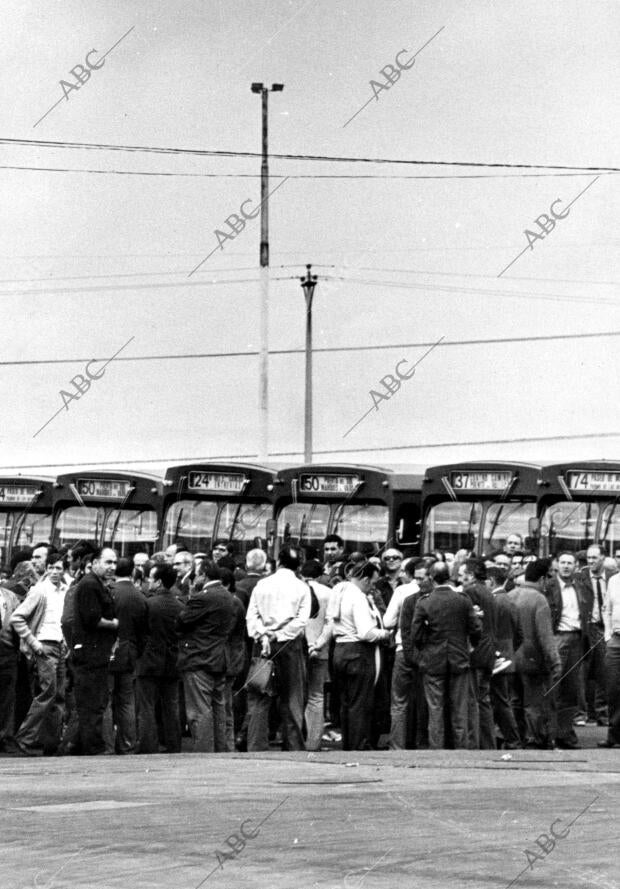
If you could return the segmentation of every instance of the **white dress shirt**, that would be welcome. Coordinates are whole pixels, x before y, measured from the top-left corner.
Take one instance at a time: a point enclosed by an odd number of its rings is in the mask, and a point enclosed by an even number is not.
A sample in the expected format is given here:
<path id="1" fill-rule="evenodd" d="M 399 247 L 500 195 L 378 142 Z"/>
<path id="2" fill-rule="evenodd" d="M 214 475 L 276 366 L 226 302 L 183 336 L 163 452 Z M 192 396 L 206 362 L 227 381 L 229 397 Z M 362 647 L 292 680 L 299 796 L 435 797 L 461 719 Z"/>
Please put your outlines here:
<path id="1" fill-rule="evenodd" d="M 408 596 L 419 592 L 419 584 L 414 580 L 406 584 L 403 584 L 396 588 L 390 600 L 383 618 L 383 624 L 386 629 L 391 629 L 396 628 L 395 640 L 396 644 L 396 651 L 402 651 L 402 639 L 399 625 L 403 602 Z"/>
<path id="2" fill-rule="evenodd" d="M 258 581 L 251 594 L 246 617 L 248 634 L 257 641 L 269 632 L 275 632 L 276 641 L 286 641 L 294 639 L 303 632 L 309 620 L 311 599 L 308 586 L 290 570 L 285 568 L 278 568 L 275 573 Z"/>
<path id="3" fill-rule="evenodd" d="M 558 578 L 560 586 L 562 602 L 562 609 L 558 626 L 558 632 L 568 632 L 582 630 L 578 599 L 576 589 L 573 583 L 566 583 Z"/>
<path id="4" fill-rule="evenodd" d="M 615 574 L 609 579 L 607 587 L 607 595 L 603 615 L 603 619 L 605 627 L 604 637 L 605 641 L 609 641 L 614 634 L 620 635 L 620 574 Z"/>

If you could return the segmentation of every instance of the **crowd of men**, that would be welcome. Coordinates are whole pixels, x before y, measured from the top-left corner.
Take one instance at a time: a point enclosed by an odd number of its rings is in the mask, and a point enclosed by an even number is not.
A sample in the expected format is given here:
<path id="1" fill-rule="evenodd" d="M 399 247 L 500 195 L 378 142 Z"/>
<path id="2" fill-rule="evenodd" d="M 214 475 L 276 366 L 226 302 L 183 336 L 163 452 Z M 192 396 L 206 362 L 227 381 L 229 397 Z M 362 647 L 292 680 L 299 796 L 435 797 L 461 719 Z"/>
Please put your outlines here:
<path id="1" fill-rule="evenodd" d="M 60 553 L 46 543 L 14 553 L 7 579 L 0 582 L 0 752 L 13 756 L 177 753 L 183 749 L 206 752 L 320 749 L 340 742 L 343 749 L 554 749 L 579 749 L 575 727 L 592 721 L 608 729 L 599 747 L 620 747 L 620 572 L 598 544 L 583 553 L 562 552 L 549 559 L 524 553 L 521 537 L 510 534 L 501 550 L 482 558 L 463 550 L 407 558 L 393 545 L 374 555 L 347 551 L 339 535 L 328 535 L 321 551 L 282 547 L 276 564 L 260 549 L 249 550 L 241 567 L 236 563 L 231 543 L 216 540 L 211 553 L 190 553 L 180 541 L 159 554 L 119 558 L 112 548 L 95 549 L 83 542 Z"/>

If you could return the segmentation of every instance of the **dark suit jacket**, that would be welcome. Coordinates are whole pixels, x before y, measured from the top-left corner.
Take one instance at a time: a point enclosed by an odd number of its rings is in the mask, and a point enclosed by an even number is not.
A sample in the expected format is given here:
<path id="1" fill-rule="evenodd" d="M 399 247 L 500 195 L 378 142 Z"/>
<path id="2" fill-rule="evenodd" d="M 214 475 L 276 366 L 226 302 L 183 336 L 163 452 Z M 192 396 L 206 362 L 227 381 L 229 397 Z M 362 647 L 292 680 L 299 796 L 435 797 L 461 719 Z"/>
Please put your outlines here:
<path id="1" fill-rule="evenodd" d="M 515 673 L 514 654 L 522 641 L 522 634 L 520 629 L 518 616 L 514 602 L 510 599 L 505 588 L 501 587 L 493 592 L 493 596 L 496 608 L 496 643 L 501 655 L 513 661 L 506 672 Z"/>
<path id="2" fill-rule="evenodd" d="M 585 587 L 582 579 L 576 574 L 573 579 L 573 583 L 576 590 L 581 623 L 582 639 L 585 646 L 588 642 L 588 626 L 592 612 L 592 588 Z M 553 632 L 557 634 L 562 611 L 562 597 L 560 583 L 556 576 L 546 584 L 545 592 L 551 611 Z"/>
<path id="3" fill-rule="evenodd" d="M 91 573 L 84 576 L 75 587 L 73 606 L 73 661 L 76 666 L 99 667 L 108 666 L 110 653 L 116 637 L 116 632 L 110 629 L 98 628 L 100 618 L 111 620 L 115 617 L 112 594 L 96 574 Z"/>
<path id="4" fill-rule="evenodd" d="M 587 567 L 578 572 L 578 576 L 582 584 L 587 595 L 590 606 L 590 612 L 588 618 L 591 622 L 594 603 L 596 600 L 596 590 L 591 577 L 589 569 Z M 613 571 L 604 570 L 603 575 L 607 585 L 608 584 L 610 577 L 619 572 Z"/>
<path id="5" fill-rule="evenodd" d="M 119 650 L 125 645 L 129 647 L 130 655 L 127 661 L 127 670 L 133 670 L 137 659 L 141 654 L 144 648 L 145 640 L 147 608 L 145 597 L 134 585 L 130 579 L 121 579 L 116 581 L 111 590 L 114 603 L 114 612 L 119 621 L 118 634 Z"/>
<path id="6" fill-rule="evenodd" d="M 469 597 L 473 605 L 478 605 L 483 612 L 482 621 L 482 634 L 479 642 L 471 656 L 471 667 L 489 672 L 491 671 L 496 657 L 495 653 L 497 649 L 496 634 L 496 604 L 492 594 L 483 582 L 477 581 L 464 586 L 463 590 Z"/>
<path id="7" fill-rule="evenodd" d="M 138 662 L 137 671 L 137 676 L 177 679 L 179 675 L 177 668 L 178 649 L 179 643 L 176 629 L 177 619 L 183 607 L 172 591 L 161 590 L 157 592 L 147 600 L 146 631 L 145 648 Z"/>
<path id="8" fill-rule="evenodd" d="M 407 665 L 417 667 L 418 665 L 419 653 L 414 642 L 412 632 L 412 625 L 416 604 L 422 594 L 421 590 L 405 598 L 402 604 L 399 625 L 401 636 L 404 660 Z"/>
<path id="9" fill-rule="evenodd" d="M 461 673 L 467 671 L 470 665 L 468 641 L 474 646 L 479 642 L 482 632 L 481 622 L 474 612 L 472 602 L 468 596 L 447 585 L 435 586 L 431 593 L 421 596 L 416 605 L 413 622 L 412 633 L 415 643 L 420 650 L 419 665 L 421 671 L 433 675 L 445 675 L 449 673 Z"/>
<path id="10" fill-rule="evenodd" d="M 230 594 L 234 610 L 234 622 L 227 643 L 229 652 L 228 656 L 229 660 L 229 665 L 227 671 L 227 676 L 237 676 L 244 672 L 246 668 L 246 658 L 248 650 L 248 637 L 245 616 L 246 611 L 243 606 L 242 602 L 234 595 Z"/>
<path id="11" fill-rule="evenodd" d="M 528 674 L 551 675 L 553 682 L 560 678 L 561 666 L 556 639 L 553 633 L 550 607 L 546 596 L 533 584 L 524 582 L 506 595 L 515 606 L 519 623 L 521 642 L 515 654 L 514 660 L 517 672 Z"/>
<path id="12" fill-rule="evenodd" d="M 218 582 L 208 582 L 202 591 L 195 594 L 183 608 L 177 619 L 177 629 L 180 635 L 178 667 L 182 671 L 194 671 L 201 670 L 212 673 L 227 673 L 229 668 L 230 654 L 228 644 L 228 639 L 233 629 L 235 618 L 235 608 L 232 595 Z"/>
<path id="13" fill-rule="evenodd" d="M 244 577 L 237 581 L 235 585 L 235 594 L 242 603 L 246 612 L 252 592 L 258 582 L 264 575 L 253 573 L 249 573 Z"/>

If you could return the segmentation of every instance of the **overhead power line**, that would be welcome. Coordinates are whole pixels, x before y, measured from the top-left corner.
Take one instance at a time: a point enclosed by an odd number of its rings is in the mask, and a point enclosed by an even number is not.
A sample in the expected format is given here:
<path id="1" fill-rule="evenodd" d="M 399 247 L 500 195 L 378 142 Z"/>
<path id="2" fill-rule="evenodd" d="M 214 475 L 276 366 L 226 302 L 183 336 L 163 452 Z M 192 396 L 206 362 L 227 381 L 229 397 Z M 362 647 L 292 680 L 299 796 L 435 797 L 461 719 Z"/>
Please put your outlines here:
<path id="1" fill-rule="evenodd" d="M 437 348 L 518 343 L 605 338 L 612 338 L 620 336 L 620 330 L 587 333 L 537 335 L 533 336 L 458 340 L 443 340 L 439 343 L 433 342 L 395 343 L 361 346 L 313 347 L 313 353 L 359 352 L 414 348 L 426 348 L 432 345 Z M 227 351 L 221 352 L 143 355 L 116 357 L 115 362 L 132 362 L 170 360 L 191 360 L 221 358 L 253 357 L 261 353 L 257 350 L 248 350 L 235 352 Z M 107 359 L 90 357 L 26 360 L 0 361 L 0 366 L 29 366 L 84 363 L 90 361 L 99 362 Z M 274 356 L 281 355 L 305 354 L 305 348 L 269 350 L 269 354 Z"/>
<path id="2" fill-rule="evenodd" d="M 277 153 L 268 155 L 273 159 L 328 162 L 394 164 L 400 164 L 426 166 L 450 166 L 507 169 L 533 169 L 581 171 L 586 173 L 599 172 L 620 172 L 620 168 L 606 165 L 589 166 L 560 164 L 508 163 L 496 162 L 397 159 L 381 158 L 314 155 Z M 116 151 L 138 153 L 149 153 L 173 155 L 185 155 L 209 157 L 236 157 L 261 158 L 263 154 L 259 152 L 195 149 L 149 146 L 117 145 L 102 143 L 88 143 L 0 138 L 0 145 L 17 145 L 29 147 Z"/>
<path id="3" fill-rule="evenodd" d="M 315 455 L 370 452 L 379 453 L 388 451 L 419 450 L 452 447 L 558 441 L 567 441 L 620 438 L 620 432 L 602 432 L 600 433 L 572 434 L 553 436 L 539 436 L 514 438 L 424 443 L 403 445 L 349 448 L 321 449 L 313 451 Z M 104 466 L 114 466 L 121 470 L 123 466 L 153 464 L 198 463 L 203 462 L 253 460 L 257 459 L 257 453 L 229 454 L 214 455 L 161 457 L 157 458 L 103 461 L 44 463 L 19 464 L 0 467 L 0 471 L 31 469 L 49 469 L 71 467 L 75 469 L 88 467 L 93 468 L 100 468 Z M 303 449 L 269 453 L 269 457 L 293 457 L 303 454 Z"/>
<path id="4" fill-rule="evenodd" d="M 421 175 L 386 174 L 289 174 L 287 178 L 299 180 L 394 180 L 445 180 L 527 178 L 571 178 L 583 176 L 583 172 L 545 172 L 543 173 L 512 173 Z M 86 168 L 46 167 L 23 165 L 0 165 L 0 169 L 44 172 L 156 177 L 230 179 L 260 179 L 260 173 L 199 173 L 120 170 L 114 169 L 106 170 Z M 616 176 L 616 172 L 612 170 L 601 171 L 600 175 Z M 285 173 L 273 173 L 274 177 L 284 178 Z"/>

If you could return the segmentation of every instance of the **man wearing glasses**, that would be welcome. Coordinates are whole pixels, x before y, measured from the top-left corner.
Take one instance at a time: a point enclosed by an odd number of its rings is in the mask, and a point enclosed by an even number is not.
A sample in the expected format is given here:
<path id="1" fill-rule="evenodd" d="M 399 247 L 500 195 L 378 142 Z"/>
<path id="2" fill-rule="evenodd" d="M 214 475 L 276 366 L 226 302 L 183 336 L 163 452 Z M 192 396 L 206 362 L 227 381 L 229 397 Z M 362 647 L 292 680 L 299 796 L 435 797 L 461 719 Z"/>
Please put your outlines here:
<path id="1" fill-rule="evenodd" d="M 384 553 L 382 557 L 382 576 L 376 584 L 376 589 L 380 594 L 387 608 L 394 592 L 403 582 L 401 574 L 403 556 L 401 552 L 394 548 L 388 548 Z"/>

